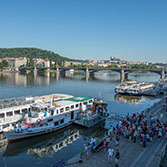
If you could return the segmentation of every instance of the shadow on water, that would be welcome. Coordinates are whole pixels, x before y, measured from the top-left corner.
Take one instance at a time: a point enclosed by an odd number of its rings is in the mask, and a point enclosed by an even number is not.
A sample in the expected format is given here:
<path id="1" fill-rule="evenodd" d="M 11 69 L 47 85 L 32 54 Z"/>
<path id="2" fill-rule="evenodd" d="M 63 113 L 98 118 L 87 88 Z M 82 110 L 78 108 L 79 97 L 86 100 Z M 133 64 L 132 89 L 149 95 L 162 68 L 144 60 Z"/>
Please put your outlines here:
<path id="1" fill-rule="evenodd" d="M 64 156 L 72 153 L 70 149 L 64 149 L 66 150 L 59 152 L 64 148 L 68 146 L 66 145 L 71 145 L 76 141 L 83 140 L 88 143 L 90 137 L 93 136 L 97 138 L 99 138 L 103 137 L 105 133 L 104 124 L 100 124 L 98 125 L 93 127 L 89 129 L 82 128 L 75 125 L 73 125 L 60 131 L 36 137 L 15 142 L 8 143 L 8 144 L 5 151 L 3 155 L 5 157 L 9 157 L 16 156 L 22 153 L 23 152 L 25 152 L 39 158 L 48 155 L 52 155 L 58 153 L 60 158 Z M 83 145 L 83 143 L 81 147 L 82 149 Z"/>

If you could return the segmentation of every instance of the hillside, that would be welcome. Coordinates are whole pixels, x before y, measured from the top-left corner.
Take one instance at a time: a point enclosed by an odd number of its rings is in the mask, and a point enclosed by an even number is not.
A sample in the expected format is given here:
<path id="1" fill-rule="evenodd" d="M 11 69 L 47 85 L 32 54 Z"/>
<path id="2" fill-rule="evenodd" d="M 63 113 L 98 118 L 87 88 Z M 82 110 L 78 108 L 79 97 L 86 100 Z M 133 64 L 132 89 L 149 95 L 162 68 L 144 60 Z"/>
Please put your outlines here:
<path id="1" fill-rule="evenodd" d="M 53 61 L 60 65 L 61 65 L 63 61 L 75 61 L 77 60 L 70 59 L 66 57 L 63 57 L 58 54 L 51 51 L 44 50 L 36 48 L 0 48 L 0 58 L 9 57 L 26 57 L 31 59 L 34 58 L 43 58 L 41 59 L 49 58 L 49 60 Z"/>

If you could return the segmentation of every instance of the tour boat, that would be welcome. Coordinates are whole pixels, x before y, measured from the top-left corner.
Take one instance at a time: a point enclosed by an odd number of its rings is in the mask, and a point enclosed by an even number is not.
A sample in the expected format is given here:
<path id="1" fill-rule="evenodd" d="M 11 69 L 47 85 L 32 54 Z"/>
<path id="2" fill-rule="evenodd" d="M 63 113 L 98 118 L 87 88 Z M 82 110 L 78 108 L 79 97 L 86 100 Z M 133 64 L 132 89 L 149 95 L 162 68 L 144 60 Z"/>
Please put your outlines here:
<path id="1" fill-rule="evenodd" d="M 0 102 L 0 132 L 2 132 L 3 128 L 4 128 L 10 125 L 8 124 L 13 124 L 17 122 L 18 121 L 23 118 L 23 117 L 30 109 L 31 104 L 41 102 L 50 102 L 52 98 L 55 101 L 63 99 L 65 99 L 73 97 L 74 96 L 63 94 L 51 94 L 49 95 L 40 96 L 30 97 L 19 97 L 7 99 L 1 99 Z"/>
<path id="2" fill-rule="evenodd" d="M 127 90 L 131 87 L 131 85 L 138 83 L 135 81 L 129 81 L 125 82 L 121 84 L 119 85 L 121 86 L 117 86 L 115 89 L 115 93 L 117 94 L 126 95 L 127 94 Z"/>
<path id="3" fill-rule="evenodd" d="M 145 83 L 143 82 L 144 83 L 134 84 L 127 90 L 127 94 L 135 96 L 138 95 L 143 95 L 144 93 L 145 92 L 149 90 L 154 89 L 154 84 Z"/>
<path id="4" fill-rule="evenodd" d="M 33 98 L 31 97 L 18 97 L 20 98 L 4 99 L 0 100 L 0 132 L 2 132 L 3 128 L 4 128 L 10 124 L 15 123 L 22 118 L 22 117 L 29 109 L 31 104 L 33 104 L 35 102 Z"/>
<path id="5" fill-rule="evenodd" d="M 3 129 L 3 131 L 9 142 L 10 141 L 14 141 L 32 137 L 48 133 L 59 130 L 63 128 L 72 124 L 77 117 L 77 116 L 80 111 L 84 111 L 91 107 L 93 104 L 94 98 L 90 97 L 84 97 L 80 96 L 82 97 L 75 97 L 57 101 L 55 103 L 54 101 L 45 103 L 35 103 L 30 106 L 30 110 L 25 116 L 25 120 L 17 123 L 15 127 L 11 125 Z"/>

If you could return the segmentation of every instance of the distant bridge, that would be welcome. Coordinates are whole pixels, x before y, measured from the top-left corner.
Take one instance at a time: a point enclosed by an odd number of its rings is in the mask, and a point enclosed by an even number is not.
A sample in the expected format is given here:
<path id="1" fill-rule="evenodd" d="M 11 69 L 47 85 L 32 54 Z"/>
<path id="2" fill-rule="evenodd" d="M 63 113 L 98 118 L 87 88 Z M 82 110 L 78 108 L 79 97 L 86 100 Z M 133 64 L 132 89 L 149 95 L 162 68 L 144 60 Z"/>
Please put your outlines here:
<path id="1" fill-rule="evenodd" d="M 147 72 L 159 74 L 161 79 L 164 79 L 167 75 L 167 69 L 161 68 L 163 69 L 153 69 L 155 70 L 147 69 L 132 69 L 116 68 L 95 68 L 75 67 L 66 67 L 44 68 L 25 67 L 22 67 L 18 69 L 20 70 L 18 71 L 23 72 L 28 72 L 35 71 L 39 73 L 47 72 L 52 71 L 54 71 L 58 73 L 64 73 L 73 69 L 75 71 L 81 71 L 85 72 L 86 75 L 91 75 L 93 76 L 95 72 L 102 71 L 107 71 L 116 72 L 120 73 L 120 79 L 122 82 L 126 79 L 128 78 L 128 74 L 131 73 L 137 72 L 144 73 L 149 73 Z"/>

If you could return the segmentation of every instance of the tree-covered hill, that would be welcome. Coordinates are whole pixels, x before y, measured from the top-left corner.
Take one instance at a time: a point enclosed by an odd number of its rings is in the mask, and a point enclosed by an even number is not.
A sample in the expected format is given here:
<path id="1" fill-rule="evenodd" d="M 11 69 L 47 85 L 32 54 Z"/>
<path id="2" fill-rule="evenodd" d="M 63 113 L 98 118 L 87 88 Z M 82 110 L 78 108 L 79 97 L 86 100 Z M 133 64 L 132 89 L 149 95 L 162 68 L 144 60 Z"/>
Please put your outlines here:
<path id="1" fill-rule="evenodd" d="M 51 51 L 44 50 L 36 48 L 0 48 L 0 58 L 11 57 L 26 57 L 30 59 L 37 58 L 43 58 L 41 59 L 49 58 L 49 60 L 53 61 L 61 66 L 62 62 L 67 61 L 75 61 L 75 60 L 67 58 L 68 57 L 63 57 L 58 54 Z"/>

